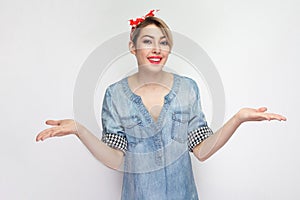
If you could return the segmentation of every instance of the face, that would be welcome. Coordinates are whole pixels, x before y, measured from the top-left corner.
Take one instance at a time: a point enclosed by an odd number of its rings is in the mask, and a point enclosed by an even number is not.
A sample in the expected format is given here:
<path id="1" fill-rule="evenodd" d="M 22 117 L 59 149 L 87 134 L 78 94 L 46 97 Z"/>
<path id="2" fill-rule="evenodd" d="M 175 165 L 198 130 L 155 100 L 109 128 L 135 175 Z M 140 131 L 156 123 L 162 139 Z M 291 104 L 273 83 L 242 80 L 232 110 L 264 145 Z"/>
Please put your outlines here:
<path id="1" fill-rule="evenodd" d="M 132 43 L 131 52 L 136 56 L 139 68 L 146 68 L 149 70 L 161 70 L 167 61 L 170 50 L 167 39 L 159 28 L 153 24 L 151 24 L 141 29 L 140 33 L 137 39 L 135 47 Z"/>

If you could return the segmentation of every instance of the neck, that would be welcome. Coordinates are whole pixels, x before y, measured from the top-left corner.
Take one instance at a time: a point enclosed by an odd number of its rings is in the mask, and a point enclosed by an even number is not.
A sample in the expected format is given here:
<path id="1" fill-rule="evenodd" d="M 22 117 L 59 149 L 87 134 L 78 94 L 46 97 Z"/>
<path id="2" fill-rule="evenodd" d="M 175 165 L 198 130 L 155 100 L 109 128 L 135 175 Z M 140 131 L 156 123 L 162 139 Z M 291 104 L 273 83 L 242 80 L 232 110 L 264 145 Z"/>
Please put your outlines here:
<path id="1" fill-rule="evenodd" d="M 132 91 L 136 91 L 136 89 L 141 87 L 142 86 L 147 85 L 156 86 L 157 88 L 158 85 L 163 86 L 167 88 L 171 88 L 173 84 L 173 75 L 167 72 L 161 70 L 157 72 L 149 71 L 141 69 L 139 69 L 138 73 L 135 74 L 129 77 L 128 78 L 129 87 L 130 87 Z"/>
<path id="2" fill-rule="evenodd" d="M 137 74 L 136 75 L 136 80 L 139 84 L 156 83 L 163 83 L 165 78 L 165 73 L 167 72 L 161 71 L 157 72 L 153 72 L 145 70 L 139 70 Z"/>

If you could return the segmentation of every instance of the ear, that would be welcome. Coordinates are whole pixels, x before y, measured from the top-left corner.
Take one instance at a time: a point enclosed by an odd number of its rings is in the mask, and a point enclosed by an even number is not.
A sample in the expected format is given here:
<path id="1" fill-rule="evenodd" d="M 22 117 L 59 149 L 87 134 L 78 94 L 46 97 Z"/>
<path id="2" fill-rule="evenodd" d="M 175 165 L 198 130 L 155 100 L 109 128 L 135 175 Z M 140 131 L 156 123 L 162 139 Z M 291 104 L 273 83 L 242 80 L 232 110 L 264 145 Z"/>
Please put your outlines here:
<path id="1" fill-rule="evenodd" d="M 130 41 L 129 44 L 129 48 L 130 52 L 134 55 L 136 54 L 136 49 L 134 44 L 133 41 Z"/>

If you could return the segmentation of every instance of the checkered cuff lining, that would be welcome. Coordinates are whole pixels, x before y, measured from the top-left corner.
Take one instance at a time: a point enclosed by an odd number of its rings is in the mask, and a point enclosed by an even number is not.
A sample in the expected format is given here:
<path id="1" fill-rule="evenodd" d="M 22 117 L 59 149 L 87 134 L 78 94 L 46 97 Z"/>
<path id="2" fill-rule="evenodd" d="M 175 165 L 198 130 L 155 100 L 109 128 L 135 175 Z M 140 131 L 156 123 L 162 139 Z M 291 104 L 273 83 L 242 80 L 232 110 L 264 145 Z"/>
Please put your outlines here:
<path id="1" fill-rule="evenodd" d="M 119 134 L 109 133 L 105 133 L 102 137 L 102 141 L 107 145 L 113 148 L 123 151 L 125 153 L 127 150 L 127 140 L 125 136 L 117 135 Z"/>
<path id="2" fill-rule="evenodd" d="M 203 141 L 211 135 L 213 134 L 212 130 L 207 126 L 204 126 L 190 132 L 188 136 L 188 147 L 190 152 L 193 152 L 194 147 L 201 143 Z"/>

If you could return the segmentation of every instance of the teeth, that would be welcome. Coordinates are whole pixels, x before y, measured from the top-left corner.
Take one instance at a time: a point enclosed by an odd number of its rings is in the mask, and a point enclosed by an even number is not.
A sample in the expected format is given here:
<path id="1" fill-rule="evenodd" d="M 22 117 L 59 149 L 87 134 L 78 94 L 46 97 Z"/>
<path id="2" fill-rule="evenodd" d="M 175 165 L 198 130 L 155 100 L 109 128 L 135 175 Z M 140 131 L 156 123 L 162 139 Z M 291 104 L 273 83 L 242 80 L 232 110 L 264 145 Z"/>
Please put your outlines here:
<path id="1" fill-rule="evenodd" d="M 149 60 L 156 62 L 159 62 L 161 60 L 158 58 L 150 58 Z"/>

